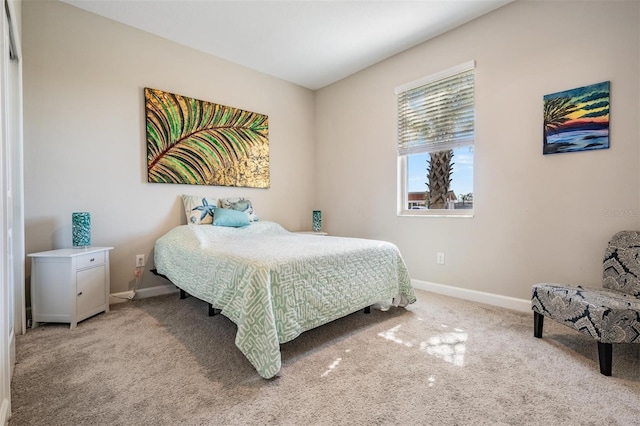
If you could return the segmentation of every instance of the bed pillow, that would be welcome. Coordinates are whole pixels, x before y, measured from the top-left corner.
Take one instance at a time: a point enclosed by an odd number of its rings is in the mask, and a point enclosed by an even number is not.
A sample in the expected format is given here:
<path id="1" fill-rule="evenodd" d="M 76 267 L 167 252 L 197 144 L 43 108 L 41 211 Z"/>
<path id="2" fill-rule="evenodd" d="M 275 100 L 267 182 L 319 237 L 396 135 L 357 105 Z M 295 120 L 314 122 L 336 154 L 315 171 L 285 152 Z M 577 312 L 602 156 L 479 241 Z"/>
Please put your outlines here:
<path id="1" fill-rule="evenodd" d="M 252 204 L 250 200 L 245 198 L 220 198 L 220 204 L 222 208 L 235 210 L 243 212 L 246 214 L 250 222 L 254 222 L 259 220 L 257 216 L 254 214 L 254 210 Z"/>
<path id="2" fill-rule="evenodd" d="M 215 226 L 238 227 L 242 227 L 250 225 L 250 222 L 248 216 L 244 212 L 236 210 L 223 208 L 217 208 L 214 213 L 213 224 Z"/>
<path id="3" fill-rule="evenodd" d="M 217 199 L 194 195 L 182 195 L 183 204 L 188 224 L 194 224 L 198 225 L 205 224 L 212 224 L 214 212 L 217 206 Z"/>

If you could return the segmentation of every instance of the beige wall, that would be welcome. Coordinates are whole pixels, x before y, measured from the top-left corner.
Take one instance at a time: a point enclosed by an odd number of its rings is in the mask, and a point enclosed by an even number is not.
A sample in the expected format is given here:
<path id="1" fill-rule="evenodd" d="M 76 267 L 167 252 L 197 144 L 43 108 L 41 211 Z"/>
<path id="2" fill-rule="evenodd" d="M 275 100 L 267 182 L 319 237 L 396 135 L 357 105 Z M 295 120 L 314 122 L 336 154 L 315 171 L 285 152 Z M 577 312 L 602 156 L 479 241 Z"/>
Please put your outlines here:
<path id="1" fill-rule="evenodd" d="M 397 243 L 414 279 L 524 299 L 530 298 L 530 285 L 544 280 L 599 285 L 602 255 L 608 238 L 619 229 L 638 229 L 640 209 L 639 166 L 640 2 L 529 2 L 518 1 L 317 92 L 316 99 L 317 206 L 322 209 L 324 226 L 331 234 L 379 238 Z M 397 186 L 395 86 L 476 59 L 476 128 L 474 201 L 475 218 L 452 218 L 400 217 L 396 215 Z M 542 156 L 542 95 L 611 80 L 610 150 Z M 445 251 L 446 265 L 436 265 L 437 251 Z"/>
<path id="2" fill-rule="evenodd" d="M 253 199 L 257 214 L 263 219 L 276 221 L 292 230 L 309 228 L 314 201 L 314 95 L 311 91 L 247 69 L 55 1 L 28 1 L 23 4 L 25 201 L 26 249 L 27 253 L 71 246 L 71 212 L 88 210 L 92 215 L 92 245 L 114 246 L 111 256 L 111 292 L 127 291 L 132 287 L 136 253 L 152 256 L 154 241 L 171 227 L 186 222 L 179 197 L 183 193 L 213 196 L 243 196 Z M 147 184 L 143 87 L 150 87 L 269 115 L 271 189 L 256 189 L 159 184 Z M 141 287 L 160 285 L 164 282 L 146 273 Z"/>

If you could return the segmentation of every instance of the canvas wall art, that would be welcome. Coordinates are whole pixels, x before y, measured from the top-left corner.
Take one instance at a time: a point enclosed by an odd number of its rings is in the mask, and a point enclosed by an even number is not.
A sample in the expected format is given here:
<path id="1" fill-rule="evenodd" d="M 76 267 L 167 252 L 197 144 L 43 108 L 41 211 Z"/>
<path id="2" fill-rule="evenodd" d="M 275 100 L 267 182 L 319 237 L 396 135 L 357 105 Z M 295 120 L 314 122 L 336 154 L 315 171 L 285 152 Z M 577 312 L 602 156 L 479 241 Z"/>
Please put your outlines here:
<path id="1" fill-rule="evenodd" d="M 607 81 L 544 96 L 544 121 L 543 154 L 549 154 L 602 149 L 609 148 L 610 81 Z"/>
<path id="2" fill-rule="evenodd" d="M 195 99 L 150 88 L 144 88 L 145 102 L 147 149 L 148 182 L 221 186 L 268 188 L 270 184 L 268 131 L 268 116 L 214 103 Z"/>

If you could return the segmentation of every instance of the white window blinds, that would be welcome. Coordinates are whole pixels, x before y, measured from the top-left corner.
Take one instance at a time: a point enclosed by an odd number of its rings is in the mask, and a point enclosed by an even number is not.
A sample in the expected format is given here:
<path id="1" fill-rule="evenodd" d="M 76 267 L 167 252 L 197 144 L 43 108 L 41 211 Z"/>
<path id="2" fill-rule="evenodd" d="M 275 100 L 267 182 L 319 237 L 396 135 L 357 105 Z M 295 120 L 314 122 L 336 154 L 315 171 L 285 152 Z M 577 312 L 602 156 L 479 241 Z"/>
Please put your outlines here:
<path id="1" fill-rule="evenodd" d="M 442 151 L 474 143 L 474 79 L 475 61 L 471 61 L 437 74 L 423 78 L 396 88 L 395 92 L 398 99 L 398 155 L 404 155 Z"/>

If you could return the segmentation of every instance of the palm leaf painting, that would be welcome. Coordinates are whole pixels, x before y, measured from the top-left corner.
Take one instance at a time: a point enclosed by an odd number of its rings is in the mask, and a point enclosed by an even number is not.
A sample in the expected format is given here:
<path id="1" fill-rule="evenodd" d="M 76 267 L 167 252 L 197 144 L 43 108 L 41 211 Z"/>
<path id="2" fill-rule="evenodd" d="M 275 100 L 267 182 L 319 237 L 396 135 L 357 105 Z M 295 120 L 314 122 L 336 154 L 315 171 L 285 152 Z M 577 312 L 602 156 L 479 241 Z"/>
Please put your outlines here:
<path id="1" fill-rule="evenodd" d="M 600 83 L 543 96 L 544 106 L 543 115 L 544 119 L 543 152 L 545 154 L 591 150 L 609 148 L 610 81 Z"/>
<path id="2" fill-rule="evenodd" d="M 148 181 L 154 183 L 167 183 L 266 188 L 270 187 L 268 132 L 268 117 L 261 114 L 169 93 L 154 89 L 144 88 L 145 100 L 147 148 Z"/>

